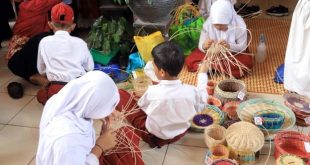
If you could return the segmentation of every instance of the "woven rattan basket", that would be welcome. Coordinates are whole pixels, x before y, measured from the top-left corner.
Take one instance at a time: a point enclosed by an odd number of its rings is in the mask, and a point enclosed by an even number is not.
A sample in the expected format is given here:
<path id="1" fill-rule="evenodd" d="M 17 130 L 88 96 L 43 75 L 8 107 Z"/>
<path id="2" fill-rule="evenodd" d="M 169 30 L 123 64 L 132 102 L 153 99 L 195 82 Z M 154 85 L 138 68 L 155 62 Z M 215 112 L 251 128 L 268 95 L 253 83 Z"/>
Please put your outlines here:
<path id="1" fill-rule="evenodd" d="M 225 159 L 223 158 L 228 159 L 229 157 L 229 150 L 226 146 L 222 145 L 217 145 L 215 146 L 210 149 L 210 153 L 211 153 L 210 157 L 212 160 L 221 159 Z"/>
<path id="2" fill-rule="evenodd" d="M 267 99 L 258 98 L 256 99 L 251 99 L 241 103 L 238 108 L 237 111 L 238 116 L 242 121 L 253 122 L 254 116 L 257 113 L 268 110 L 269 111 L 276 111 L 284 113 L 285 117 L 284 118 L 284 122 L 281 127 L 282 128 L 272 129 L 267 129 L 270 135 L 271 134 L 275 133 L 281 130 L 289 129 L 293 127 L 296 121 L 296 119 L 294 113 L 288 108 L 282 104 L 276 101 Z M 261 130 L 265 132 L 265 128 Z M 267 138 L 271 138 L 273 137 L 269 137 Z"/>
<path id="3" fill-rule="evenodd" d="M 231 101 L 229 102 L 228 102 L 224 105 L 222 109 L 227 115 L 229 119 L 234 120 L 239 120 L 239 118 L 237 114 L 237 109 L 240 103 L 239 101 Z"/>
<path id="4" fill-rule="evenodd" d="M 207 99 L 207 103 L 210 105 L 213 105 L 219 108 L 221 108 L 222 104 L 220 100 L 213 96 L 209 96 Z"/>
<path id="5" fill-rule="evenodd" d="M 305 165 L 304 161 L 300 158 L 294 155 L 286 154 L 285 155 L 281 155 L 276 161 L 276 165 Z"/>
<path id="6" fill-rule="evenodd" d="M 205 128 L 204 132 L 204 136 L 205 142 L 208 148 L 211 148 L 220 144 L 226 144 L 226 139 L 225 141 L 226 135 L 226 129 L 223 127 L 217 124 L 213 124 Z"/>
<path id="7" fill-rule="evenodd" d="M 275 146 L 275 150 L 274 154 L 275 158 L 277 158 L 282 155 L 285 154 L 293 154 L 305 160 L 303 161 L 310 163 L 310 152 L 307 152 L 305 146 L 310 144 L 310 138 L 309 136 L 298 132 L 292 131 L 282 131 L 277 134 L 274 141 Z"/>
<path id="8" fill-rule="evenodd" d="M 262 131 L 252 123 L 246 122 L 241 121 L 233 124 L 226 129 L 226 141 L 232 152 L 232 158 L 236 159 L 240 164 L 251 164 L 255 163 L 256 159 L 255 158 L 255 153 L 257 152 L 263 147 L 264 143 L 264 135 Z"/>
<path id="9" fill-rule="evenodd" d="M 237 165 L 239 164 L 235 161 L 230 159 L 217 159 L 219 160 L 215 160 L 211 165 Z"/>
<path id="10" fill-rule="evenodd" d="M 240 80 L 232 79 L 226 79 L 228 80 L 223 80 L 217 84 L 216 88 L 215 86 L 214 96 L 221 100 L 222 103 L 224 104 L 229 101 L 237 101 L 244 100 L 246 95 L 246 86 L 244 82 Z"/>

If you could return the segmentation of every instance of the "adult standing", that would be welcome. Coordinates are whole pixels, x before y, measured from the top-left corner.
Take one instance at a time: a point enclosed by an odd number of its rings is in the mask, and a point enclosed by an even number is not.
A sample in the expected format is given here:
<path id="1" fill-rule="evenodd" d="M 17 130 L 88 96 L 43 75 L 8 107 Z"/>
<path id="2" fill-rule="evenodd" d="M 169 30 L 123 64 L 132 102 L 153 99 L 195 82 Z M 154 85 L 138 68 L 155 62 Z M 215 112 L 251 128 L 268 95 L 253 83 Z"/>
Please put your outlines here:
<path id="1" fill-rule="evenodd" d="M 299 0 L 294 11 L 292 20 L 291 25 L 287 47 L 285 59 L 284 80 L 284 88 L 290 91 L 296 92 L 301 95 L 306 95 L 304 96 L 310 97 L 310 79 L 309 75 L 310 73 L 310 49 L 308 48 L 310 43 L 310 0 Z"/>

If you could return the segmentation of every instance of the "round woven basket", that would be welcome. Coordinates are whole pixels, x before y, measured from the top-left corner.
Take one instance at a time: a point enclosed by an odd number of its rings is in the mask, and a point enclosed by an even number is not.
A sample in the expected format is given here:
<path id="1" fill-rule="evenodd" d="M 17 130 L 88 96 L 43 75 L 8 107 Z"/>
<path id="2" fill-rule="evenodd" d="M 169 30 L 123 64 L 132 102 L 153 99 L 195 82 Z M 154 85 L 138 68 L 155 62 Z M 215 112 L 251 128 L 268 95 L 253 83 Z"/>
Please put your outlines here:
<path id="1" fill-rule="evenodd" d="M 228 80 L 223 80 L 215 87 L 214 96 L 219 99 L 220 99 L 223 104 L 224 104 L 229 101 L 238 101 L 243 100 L 245 99 L 246 91 L 246 86 L 244 82 L 240 80 L 232 79 L 226 79 Z"/>
<path id="2" fill-rule="evenodd" d="M 310 136 L 297 132 L 293 131 L 284 131 L 277 133 L 277 134 L 274 140 L 275 148 L 274 156 L 277 158 L 282 155 L 285 154 L 292 154 L 297 156 L 305 160 L 305 161 L 310 163 L 309 161 L 310 157 L 310 153 L 306 151 L 305 147 L 305 143 L 310 143 Z"/>
<path id="3" fill-rule="evenodd" d="M 235 161 L 230 159 L 220 159 L 213 161 L 214 162 L 210 165 L 237 165 L 239 164 Z"/>
<path id="4" fill-rule="evenodd" d="M 207 89 L 208 95 L 213 95 L 214 93 L 215 88 L 217 84 L 217 82 L 213 80 L 209 80 L 207 83 Z"/>
<path id="5" fill-rule="evenodd" d="M 239 101 L 232 101 L 225 103 L 225 104 L 222 109 L 227 115 L 229 119 L 234 120 L 239 120 L 239 118 L 237 114 L 237 109 L 240 103 Z"/>
<path id="6" fill-rule="evenodd" d="M 222 124 L 225 118 L 224 114 L 218 107 L 211 105 L 207 105 L 205 109 L 202 111 L 196 114 L 191 121 L 191 125 L 190 129 L 193 131 L 198 132 L 204 132 L 204 129 L 208 126 L 212 124 Z"/>
<path id="7" fill-rule="evenodd" d="M 254 116 L 256 113 L 260 113 L 262 111 L 267 111 L 265 110 L 271 111 L 275 111 L 284 113 L 284 121 L 281 127 L 282 128 L 272 129 L 267 129 L 267 131 L 271 134 L 275 133 L 281 130 L 289 129 L 293 127 L 296 121 L 296 118 L 293 112 L 287 107 L 280 103 L 276 101 L 267 99 L 258 98 L 256 99 L 251 99 L 241 103 L 238 108 L 237 111 L 238 116 L 242 121 L 253 122 Z M 266 133 L 265 128 L 261 130 Z M 268 138 L 273 138 L 271 137 L 265 137 Z"/>
<path id="8" fill-rule="evenodd" d="M 240 122 L 235 123 L 228 127 L 226 131 L 226 140 L 229 147 L 233 150 L 239 152 L 253 152 L 253 153 L 258 151 L 263 147 L 264 143 L 264 135 L 260 129 L 251 123 L 247 122 L 240 121 Z"/>
<path id="9" fill-rule="evenodd" d="M 220 159 L 224 159 L 225 157 L 225 159 L 229 158 L 229 152 L 230 152 L 228 148 L 226 146 L 222 145 L 217 145 L 215 146 L 210 149 L 210 154 L 211 152 L 210 158 L 213 160 Z"/>
<path id="10" fill-rule="evenodd" d="M 213 147 L 221 144 L 225 144 L 226 143 L 225 139 L 226 135 L 226 129 L 223 127 L 217 124 L 213 124 L 205 128 L 204 133 L 204 139 L 206 144 L 208 148 L 212 148 Z"/>
<path id="11" fill-rule="evenodd" d="M 263 129 L 266 128 L 267 130 L 272 129 L 274 130 L 279 129 L 281 128 L 284 122 L 285 115 L 282 111 L 272 110 L 262 110 L 264 111 L 259 111 L 253 114 L 255 119 L 257 117 L 262 119 L 262 125 L 259 125 L 257 126 Z"/>
<path id="12" fill-rule="evenodd" d="M 221 108 L 222 104 L 220 100 L 213 96 L 209 96 L 207 99 L 207 103 L 210 105 L 213 105 L 219 108 Z"/>
<path id="13" fill-rule="evenodd" d="M 276 165 L 305 165 L 304 161 L 300 158 L 294 155 L 286 154 L 285 155 L 281 155 L 276 161 Z"/>

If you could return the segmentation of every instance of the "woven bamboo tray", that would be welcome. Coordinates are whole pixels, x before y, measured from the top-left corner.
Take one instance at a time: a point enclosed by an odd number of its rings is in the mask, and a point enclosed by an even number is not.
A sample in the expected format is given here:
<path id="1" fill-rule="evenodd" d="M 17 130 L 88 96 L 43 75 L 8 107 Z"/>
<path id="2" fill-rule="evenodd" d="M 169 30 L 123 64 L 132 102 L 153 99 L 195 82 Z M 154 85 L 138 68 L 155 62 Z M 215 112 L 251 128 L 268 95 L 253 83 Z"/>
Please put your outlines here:
<path id="1" fill-rule="evenodd" d="M 252 122 L 254 118 L 254 114 L 265 110 L 273 110 L 282 112 L 285 115 L 284 122 L 281 128 L 277 129 L 267 129 L 269 133 L 275 133 L 281 130 L 284 130 L 289 129 L 293 127 L 296 121 L 296 118 L 294 114 L 290 109 L 278 102 L 273 100 L 259 98 L 257 99 L 251 99 L 241 103 L 238 108 L 237 111 L 238 117 L 243 121 Z M 265 128 L 261 130 L 265 131 Z"/>

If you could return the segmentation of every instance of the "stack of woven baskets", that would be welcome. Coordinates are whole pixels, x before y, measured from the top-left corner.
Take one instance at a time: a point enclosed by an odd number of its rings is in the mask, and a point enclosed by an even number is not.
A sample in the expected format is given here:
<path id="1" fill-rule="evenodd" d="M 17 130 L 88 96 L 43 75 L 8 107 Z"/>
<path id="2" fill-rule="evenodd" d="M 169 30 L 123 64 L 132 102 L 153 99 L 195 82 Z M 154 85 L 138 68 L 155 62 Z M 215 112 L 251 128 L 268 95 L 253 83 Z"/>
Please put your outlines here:
<path id="1" fill-rule="evenodd" d="M 295 114 L 296 118 L 296 125 L 303 126 L 309 126 L 310 124 L 310 102 L 309 98 L 293 93 L 288 93 L 284 95 L 285 101 L 285 105 L 292 109 Z M 308 123 L 305 121 L 309 120 L 309 122 Z"/>

